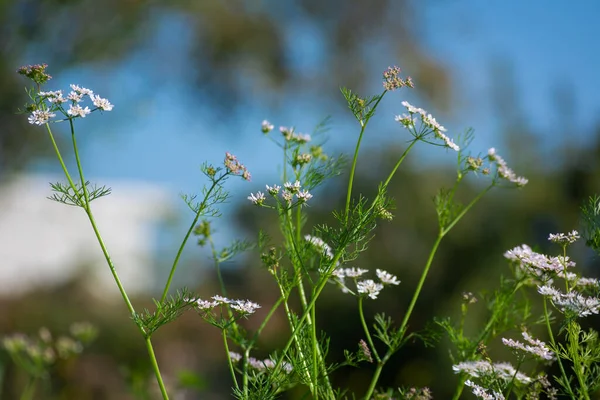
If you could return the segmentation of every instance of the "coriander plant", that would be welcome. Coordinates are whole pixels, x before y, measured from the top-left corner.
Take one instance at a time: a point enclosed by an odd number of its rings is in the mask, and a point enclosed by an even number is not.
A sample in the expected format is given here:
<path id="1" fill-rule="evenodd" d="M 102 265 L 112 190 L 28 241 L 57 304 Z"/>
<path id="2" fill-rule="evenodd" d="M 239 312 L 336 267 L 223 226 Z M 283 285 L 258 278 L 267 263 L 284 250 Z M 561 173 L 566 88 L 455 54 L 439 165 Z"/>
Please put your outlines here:
<path id="1" fill-rule="evenodd" d="M 381 388 L 379 381 L 383 369 L 408 341 L 428 336 L 426 332 L 409 331 L 410 322 L 442 241 L 468 212 L 494 187 L 523 187 L 528 180 L 516 174 L 494 148 L 474 156 L 465 150 L 473 138 L 471 130 L 453 140 L 431 114 L 403 100 L 404 113 L 395 117 L 399 129 L 407 134 L 408 144 L 371 199 L 352 190 L 363 137 L 382 100 L 393 91 L 414 87 L 411 78 L 402 78 L 399 67 L 389 67 L 383 74 L 383 91 L 364 98 L 344 87 L 341 91 L 357 124 L 356 147 L 350 161 L 343 209 L 332 210 L 335 223 L 308 226 L 307 219 L 316 188 L 345 171 L 346 159 L 327 155 L 321 141 L 292 127 L 276 127 L 265 119 L 260 127 L 264 136 L 282 149 L 281 177 L 277 182 L 264 182 L 265 190 L 250 193 L 246 199 L 265 213 L 273 213 L 278 220 L 279 238 L 271 237 L 261 231 L 256 242 L 235 241 L 226 249 L 217 249 L 212 236 L 212 220 L 220 215 L 219 206 L 230 197 L 224 183 L 232 177 L 249 181 L 252 175 L 236 156 L 226 153 L 221 165 L 206 163 L 201 168 L 208 182 L 200 194 L 182 196 L 193 215 L 153 310 L 137 310 L 127 293 L 94 218 L 92 202 L 111 193 L 109 188 L 88 183 L 77 147 L 76 120 L 92 113 L 112 111 L 113 105 L 90 90 L 73 84 L 67 96 L 61 90 L 41 91 L 50 78 L 44 64 L 19 68 L 19 73 L 34 81 L 28 92 L 32 102 L 26 106 L 30 123 L 44 127 L 67 181 L 51 184 L 53 201 L 81 208 L 88 218 L 125 305 L 143 340 L 163 399 L 169 398 L 152 342 L 154 332 L 190 309 L 221 332 L 223 359 L 231 376 L 232 396 L 239 399 L 275 399 L 294 387 L 304 392 L 307 399 L 430 399 L 433 395 L 429 388 Z M 570 271 L 575 265 L 567 255 L 568 246 L 580 236 L 574 231 L 565 235 L 551 235 L 549 239 L 560 246 L 561 254 L 554 257 L 538 254 L 525 244 L 506 253 L 513 275 L 502 279 L 497 289 L 485 298 L 488 320 L 478 333 L 465 332 L 465 318 L 478 297 L 468 292 L 462 300 L 460 322 L 439 318 L 434 323 L 451 338 L 453 369 L 458 375 L 454 399 L 458 399 L 467 385 L 476 397 L 485 399 L 536 398 L 543 392 L 551 399 L 561 394 L 573 399 L 589 399 L 600 385 L 598 332 L 583 330 L 577 320 L 600 311 L 599 283 Z M 394 218 L 393 200 L 387 193 L 399 168 L 412 150 L 419 144 L 431 146 L 431 150 L 456 154 L 456 178 L 436 194 L 433 204 L 437 215 L 437 233 L 407 308 L 398 323 L 383 313 L 366 315 L 363 303 L 377 300 L 381 290 L 394 290 L 402 281 L 387 271 L 360 264 L 361 253 L 368 248 L 376 226 Z M 329 355 L 329 335 L 320 329 L 317 305 L 325 291 L 338 290 L 354 298 L 364 340 L 345 352 L 345 363 L 331 363 Z M 265 275 L 269 274 L 279 290 L 277 302 L 259 305 L 251 300 L 230 298 L 220 265 L 249 248 L 258 248 Z M 221 292 L 196 294 L 185 288 L 173 292 L 171 287 L 183 250 L 193 234 L 199 244 L 210 249 Z M 276 313 L 283 313 L 287 321 L 286 344 L 263 360 L 252 357 L 263 331 Z M 370 384 L 362 394 L 335 385 L 331 373 L 341 368 L 360 368 L 363 363 L 375 364 Z M 67 123 L 77 168 L 68 170 L 52 129 L 53 123 Z M 598 199 L 585 209 L 587 242 L 598 250 Z M 466 204 L 458 203 L 457 194 L 468 175 L 475 175 L 486 182 Z M 498 339 L 515 353 L 516 367 L 507 362 L 493 362 L 487 346 Z M 253 331 L 243 322 L 264 307 L 264 317 Z M 526 326 L 544 326 L 548 344 L 534 337 Z M 549 362 L 557 362 L 561 375 L 550 378 L 542 367 Z M 532 286 L 541 299 L 542 309 L 536 309 L 528 299 Z M 499 337 L 519 325 L 523 342 L 510 337 Z"/>

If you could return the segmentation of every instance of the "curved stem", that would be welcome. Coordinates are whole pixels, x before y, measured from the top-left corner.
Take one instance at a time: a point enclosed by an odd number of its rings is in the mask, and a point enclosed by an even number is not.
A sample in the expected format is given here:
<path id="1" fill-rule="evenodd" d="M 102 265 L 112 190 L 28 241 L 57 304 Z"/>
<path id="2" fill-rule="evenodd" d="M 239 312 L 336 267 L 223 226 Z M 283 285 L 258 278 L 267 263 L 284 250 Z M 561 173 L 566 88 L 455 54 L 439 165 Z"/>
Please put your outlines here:
<path id="1" fill-rule="evenodd" d="M 225 178 L 228 174 L 224 174 L 217 179 L 213 181 L 212 185 L 206 193 L 204 198 L 202 202 L 198 207 L 195 217 L 187 231 L 181 244 L 179 248 L 170 271 L 166 284 L 161 297 L 160 303 L 164 302 L 166 298 L 176 270 L 182 254 L 187 242 L 206 206 L 208 200 L 212 191 L 218 186 L 219 182 Z"/>
<path id="2" fill-rule="evenodd" d="M 113 262 L 110 256 L 106 246 L 97 226 L 96 222 L 91 209 L 90 202 L 82 167 L 78 151 L 73 122 L 69 119 L 71 130 L 72 142 L 83 193 L 84 197 L 84 209 L 91 224 L 93 230 L 115 282 L 131 315 L 135 317 L 135 310 L 121 282 Z M 65 173 L 68 174 L 61 158 L 60 160 L 62 165 L 63 165 Z M 71 185 L 73 185 L 72 180 L 68 178 Z M 144 334 L 143 328 L 140 328 Z"/>
<path id="3" fill-rule="evenodd" d="M 418 141 L 418 139 L 414 139 L 404 152 L 394 167 L 386 180 L 382 186 L 387 187 L 397 170 L 404 160 L 412 148 Z"/>
<path id="4" fill-rule="evenodd" d="M 371 116 L 373 115 L 378 105 L 381 101 L 387 92 L 386 89 L 379 97 L 376 101 L 372 107 L 365 120 L 359 120 L 361 127 L 360 133 L 357 142 L 354 153 L 348 184 L 344 218 L 347 223 L 350 204 L 350 200 L 351 200 L 353 184 L 358 157 L 358 155 L 364 133 Z"/>

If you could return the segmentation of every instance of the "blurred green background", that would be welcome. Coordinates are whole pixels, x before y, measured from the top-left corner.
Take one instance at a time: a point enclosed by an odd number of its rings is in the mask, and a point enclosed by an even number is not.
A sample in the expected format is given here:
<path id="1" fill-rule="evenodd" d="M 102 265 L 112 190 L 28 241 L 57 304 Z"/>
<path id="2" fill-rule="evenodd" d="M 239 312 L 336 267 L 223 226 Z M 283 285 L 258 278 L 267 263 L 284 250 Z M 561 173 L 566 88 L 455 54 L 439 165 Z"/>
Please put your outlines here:
<path id="1" fill-rule="evenodd" d="M 112 283 L 82 214 L 44 199 L 51 194 L 46 182 L 62 179 L 45 133 L 14 112 L 27 101 L 23 79 L 14 72 L 20 65 L 46 62 L 54 78 L 46 89 L 66 89 L 70 82 L 88 87 L 115 104 L 115 111 L 77 121 L 87 179 L 113 187 L 114 195 L 96 202 L 99 224 L 138 309 L 152 306 L 151 298 L 159 296 L 178 242 L 192 217 L 177 198 L 177 192 L 199 192 L 203 183 L 198 166 L 205 160 L 218 164 L 227 150 L 237 155 L 253 174 L 253 183 L 230 182 L 233 198 L 215 224 L 219 247 L 236 238 L 256 238 L 257 229 L 276 230 L 274 215 L 249 205 L 245 196 L 277 181 L 280 154 L 259 132 L 262 118 L 309 133 L 318 122 L 331 115 L 327 153 L 351 152 L 359 131 L 338 90 L 343 85 L 367 96 L 381 91 L 380 73 L 389 65 L 398 65 L 415 80 L 416 89 L 388 95 L 366 137 L 355 191 L 371 196 L 405 147 L 407 135 L 392 119 L 403 110 L 399 102 L 406 99 L 432 112 L 453 138 L 470 127 L 475 128 L 474 154 L 495 146 L 517 172 L 531 181 L 523 190 L 494 190 L 458 225 L 441 246 L 409 328 L 420 329 L 435 316 L 457 315 L 462 291 L 478 292 L 493 288 L 506 268 L 502 253 L 525 242 L 549 251 L 546 235 L 578 228 L 579 207 L 589 196 L 600 192 L 600 125 L 597 117 L 600 58 L 596 43 L 600 28 L 595 22 L 600 6 L 595 2 L 514 2 L 376 0 L 367 2 L 334 0 L 246 1 L 57 1 L 7 0 L 0 3 L 0 303 L 0 335 L 21 332 L 34 335 L 42 325 L 59 335 L 75 321 L 90 321 L 99 328 L 99 337 L 78 359 L 58 363 L 45 386 L 38 388 L 38 399 L 149 399 L 158 397 L 143 343 Z M 356 266 L 385 269 L 399 276 L 403 283 L 366 305 L 368 316 L 381 310 L 400 321 L 437 231 L 432 198 L 440 186 L 453 184 L 454 155 L 423 145 L 409 158 L 389 188 L 398 205 L 395 219 L 378 227 L 375 238 Z M 176 399 L 230 399 L 230 383 L 218 331 L 191 313 L 153 335 L 159 363 Z M 456 382 L 448 355 L 448 344 L 444 339 L 436 349 L 425 349 L 420 343 L 410 344 L 394 357 L 381 379 L 381 386 L 430 386 L 436 399 L 448 398 Z M 354 300 L 331 288 L 320 305 L 319 326 L 332 336 L 330 360 L 342 360 L 343 349 L 355 349 L 362 336 Z M 225 277 L 233 297 L 244 297 L 268 306 L 278 295 L 268 273 L 260 268 L 258 254 L 250 252 L 227 265 Z M 177 285 L 185 285 L 205 298 L 217 293 L 216 277 L 207 253 L 191 242 L 178 272 Z M 314 194 L 308 225 L 332 220 L 331 211 L 341 207 L 345 174 Z M 3 351 L 0 355 L 0 398 L 18 399 L 26 378 Z M 367 368 L 341 370 L 333 376 L 335 384 L 363 394 L 372 372 Z M 255 356 L 263 357 L 282 344 L 287 325 L 281 315 L 271 321 Z M 600 277 L 598 260 L 581 245 L 574 247 L 574 256 L 586 276 Z M 486 315 L 483 303 L 473 315 L 473 324 Z M 257 327 L 261 314 L 248 319 L 248 328 Z M 469 181 L 469 191 L 475 193 L 478 183 Z"/>

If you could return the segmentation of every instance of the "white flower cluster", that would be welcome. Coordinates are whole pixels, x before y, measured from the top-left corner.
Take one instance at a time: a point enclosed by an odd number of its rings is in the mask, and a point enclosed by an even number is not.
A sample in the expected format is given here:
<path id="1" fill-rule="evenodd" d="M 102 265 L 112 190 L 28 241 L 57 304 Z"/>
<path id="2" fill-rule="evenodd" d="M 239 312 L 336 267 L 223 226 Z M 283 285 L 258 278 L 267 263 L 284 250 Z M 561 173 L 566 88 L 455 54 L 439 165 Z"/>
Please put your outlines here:
<path id="1" fill-rule="evenodd" d="M 508 167 L 506 162 L 501 156 L 497 154 L 495 148 L 490 148 L 488 151 L 488 157 L 491 162 L 495 162 L 497 166 L 498 174 L 500 177 L 513 183 L 520 187 L 524 186 L 528 183 L 528 179 L 521 177 L 517 176 L 513 170 Z"/>
<path id="2" fill-rule="evenodd" d="M 478 361 L 470 361 L 462 362 L 453 366 L 452 368 L 455 373 L 464 373 L 474 378 L 491 377 L 499 378 L 506 381 L 510 381 L 514 379 L 524 384 L 528 384 L 532 382 L 532 379 L 526 375 L 517 371 L 510 363 L 492 363 L 483 359 Z"/>
<path id="3" fill-rule="evenodd" d="M 196 302 L 197 308 L 201 310 L 206 312 L 210 311 L 216 307 L 224 305 L 228 305 L 234 310 L 243 315 L 248 315 L 253 314 L 258 308 L 262 307 L 258 304 L 248 300 L 238 300 L 230 299 L 218 295 L 212 296 L 212 301 L 199 299 Z"/>
<path id="4" fill-rule="evenodd" d="M 550 361 L 555 359 L 555 355 L 547 346 L 544 342 L 538 339 L 534 339 L 527 331 L 523 331 L 522 335 L 526 342 L 530 344 L 525 344 L 521 342 L 510 339 L 502 338 L 503 344 L 511 348 L 525 352 L 525 353 L 529 353 L 541 359 Z"/>
<path id="5" fill-rule="evenodd" d="M 538 291 L 541 295 L 549 297 L 554 305 L 562 312 L 570 311 L 575 313 L 580 317 L 585 317 L 594 314 L 600 314 L 600 299 L 596 297 L 591 297 L 585 296 L 580 293 L 571 290 L 567 293 L 563 293 L 549 285 L 544 285 L 542 286 L 538 286 Z"/>
<path id="6" fill-rule="evenodd" d="M 552 234 L 550 234 L 548 240 L 552 242 L 557 243 L 571 244 L 573 243 L 580 238 L 580 237 L 579 233 L 575 230 L 574 230 L 566 234 L 562 233 Z"/>
<path id="7" fill-rule="evenodd" d="M 40 99 L 45 100 L 49 103 L 49 109 L 41 109 L 33 111 L 28 118 L 29 123 L 37 125 L 43 125 L 47 123 L 56 116 L 56 111 L 60 112 L 67 118 L 74 118 L 79 117 L 83 118 L 87 115 L 96 110 L 111 111 L 114 107 L 108 100 L 94 94 L 92 90 L 72 84 L 70 86 L 72 91 L 64 98 L 62 90 L 42 92 L 37 93 Z M 79 104 L 83 101 L 85 96 L 88 96 L 96 108 L 90 110 L 88 106 L 83 107 Z M 62 104 L 70 102 L 68 110 L 64 108 Z"/>
<path id="8" fill-rule="evenodd" d="M 270 359 L 259 360 L 253 357 L 248 357 L 248 365 L 252 368 L 260 372 L 263 372 L 267 370 L 271 370 L 275 368 L 276 362 Z M 243 358 L 241 354 L 234 352 L 229 352 L 230 359 L 234 362 L 239 362 Z M 292 373 L 293 369 L 292 365 L 287 362 L 283 361 L 282 364 L 282 368 L 287 374 Z"/>
<path id="9" fill-rule="evenodd" d="M 290 207 L 293 201 L 295 196 L 298 204 L 304 204 L 314 196 L 307 190 L 301 190 L 301 184 L 298 180 L 293 183 L 289 182 L 284 183 L 284 188 L 282 191 L 280 186 L 276 185 L 270 186 L 266 185 L 266 192 L 273 197 L 276 197 L 281 189 L 281 196 Z M 256 205 L 262 206 L 266 199 L 265 194 L 260 191 L 255 194 L 252 193 L 246 198 Z"/>
<path id="10" fill-rule="evenodd" d="M 294 128 L 292 127 L 287 127 L 281 126 L 279 129 L 283 136 L 286 141 L 291 142 L 295 142 L 301 144 L 307 143 L 311 141 L 311 136 L 307 134 L 295 133 Z"/>
<path id="11" fill-rule="evenodd" d="M 397 115 L 394 119 L 410 130 L 415 130 L 417 119 L 420 119 L 422 126 L 432 131 L 435 137 L 442 140 L 445 144 L 445 146 L 459 152 L 460 147 L 454 143 L 452 139 L 451 139 L 442 132 L 446 132 L 446 128 L 439 124 L 433 116 L 427 113 L 424 109 L 415 107 L 406 101 L 403 101 L 402 104 L 407 110 L 409 114 Z"/>
<path id="12" fill-rule="evenodd" d="M 506 400 L 503 394 L 492 390 L 492 393 L 489 393 L 488 390 L 476 384 L 470 380 L 465 381 L 465 385 L 472 388 L 472 393 L 479 398 L 485 400 Z"/>
<path id="13" fill-rule="evenodd" d="M 330 246 L 321 239 L 321 238 L 310 235 L 305 235 L 304 239 L 307 241 L 315 248 L 320 252 L 322 256 L 330 260 L 334 258 L 333 252 Z"/>
<path id="14" fill-rule="evenodd" d="M 570 277 L 570 275 L 565 275 L 565 270 L 574 267 L 576 264 L 567 257 L 560 256 L 556 257 L 550 257 L 546 255 L 535 252 L 528 245 L 524 244 L 504 253 L 504 257 L 512 261 L 519 263 L 520 267 L 530 272 L 534 275 L 540 277 L 544 277 L 548 274 L 552 275 L 565 276 Z M 546 276 L 545 280 L 549 280 L 551 278 Z"/>
<path id="15" fill-rule="evenodd" d="M 351 293 L 345 282 L 345 278 L 353 279 L 356 285 L 357 292 L 362 295 L 365 295 L 372 299 L 376 299 L 379 294 L 385 285 L 399 285 L 400 283 L 397 277 L 381 269 L 376 269 L 377 276 L 380 282 L 376 282 L 372 279 L 360 280 L 357 279 L 369 271 L 364 269 L 352 267 L 354 268 L 339 268 L 334 270 L 332 274 L 336 282 L 341 288 L 344 293 Z"/>

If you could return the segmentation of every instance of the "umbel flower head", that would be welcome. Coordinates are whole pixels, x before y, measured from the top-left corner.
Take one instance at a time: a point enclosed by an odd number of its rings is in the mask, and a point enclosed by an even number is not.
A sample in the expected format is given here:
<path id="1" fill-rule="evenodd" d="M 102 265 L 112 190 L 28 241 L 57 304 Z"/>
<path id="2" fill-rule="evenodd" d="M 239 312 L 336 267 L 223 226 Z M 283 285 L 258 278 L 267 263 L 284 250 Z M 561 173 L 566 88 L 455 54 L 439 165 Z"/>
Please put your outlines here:
<path id="1" fill-rule="evenodd" d="M 34 103 L 30 106 L 31 112 L 28 118 L 28 123 L 36 125 L 42 125 L 52 122 L 58 122 L 64 120 L 79 118 L 84 118 L 89 114 L 97 110 L 104 111 L 111 111 L 113 107 L 109 100 L 94 94 L 92 90 L 74 84 L 70 84 L 71 90 L 65 97 L 62 90 L 50 91 L 41 91 L 31 96 Z M 44 80 L 42 77 L 44 68 L 40 66 L 34 66 L 32 67 L 23 67 L 23 72 L 19 72 L 35 80 Z M 93 108 L 81 103 L 85 102 L 86 96 L 92 101 Z M 56 121 L 51 120 L 56 117 L 57 113 L 63 114 L 64 118 Z"/>

